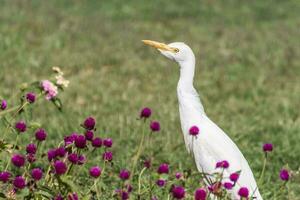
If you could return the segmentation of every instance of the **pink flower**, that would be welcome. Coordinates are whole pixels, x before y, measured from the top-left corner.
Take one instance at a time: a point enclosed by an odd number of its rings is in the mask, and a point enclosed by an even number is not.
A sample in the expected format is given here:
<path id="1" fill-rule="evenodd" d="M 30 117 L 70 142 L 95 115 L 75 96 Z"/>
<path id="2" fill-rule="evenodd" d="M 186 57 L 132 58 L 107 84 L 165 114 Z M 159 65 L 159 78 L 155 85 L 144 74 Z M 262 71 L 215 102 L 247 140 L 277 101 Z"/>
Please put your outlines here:
<path id="1" fill-rule="evenodd" d="M 43 89 L 46 93 L 46 99 L 49 100 L 53 99 L 56 95 L 57 97 L 58 91 L 57 85 L 56 87 L 52 82 L 51 82 L 48 80 L 43 80 L 41 83 L 42 90 Z"/>

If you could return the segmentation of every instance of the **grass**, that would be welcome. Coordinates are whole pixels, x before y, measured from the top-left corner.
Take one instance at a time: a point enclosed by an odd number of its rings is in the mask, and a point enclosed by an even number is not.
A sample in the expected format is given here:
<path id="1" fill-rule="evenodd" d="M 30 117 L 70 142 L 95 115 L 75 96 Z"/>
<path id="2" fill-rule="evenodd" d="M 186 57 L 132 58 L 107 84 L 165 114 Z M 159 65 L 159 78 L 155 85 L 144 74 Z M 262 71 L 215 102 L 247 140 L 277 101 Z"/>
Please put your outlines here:
<path id="1" fill-rule="evenodd" d="M 57 137 L 79 130 L 77 125 L 88 115 L 94 116 L 98 123 L 98 133 L 104 137 L 109 136 L 115 138 L 115 152 L 122 155 L 119 165 L 125 165 L 131 158 L 140 134 L 135 128 L 137 123 L 136 118 L 141 107 L 148 106 L 154 110 L 155 118 L 161 122 L 162 130 L 156 138 L 162 149 L 159 159 L 171 163 L 174 167 L 195 169 L 193 161 L 187 153 L 181 136 L 176 95 L 176 86 L 178 78 L 178 67 L 141 43 L 140 39 L 152 39 L 165 42 L 184 41 L 193 48 L 197 59 L 195 86 L 199 91 L 207 113 L 239 146 L 258 178 L 262 163 L 261 145 L 265 142 L 272 142 L 275 146 L 275 150 L 272 154 L 267 181 L 278 180 L 278 171 L 286 162 L 293 171 L 299 168 L 300 119 L 299 114 L 300 100 L 300 59 L 299 27 L 300 23 L 300 5 L 296 0 L 284 1 L 241 1 L 235 0 L 223 1 L 209 0 L 195 1 L 166 0 L 140 1 L 136 0 L 118 1 L 75 0 L 71 1 L 6 1 L 2 0 L 0 10 L 0 74 L 1 88 L 0 95 L 8 99 L 18 93 L 17 86 L 25 82 L 48 76 L 52 66 L 58 65 L 62 67 L 71 81 L 70 86 L 62 96 L 65 111 L 61 114 L 54 110 L 50 104 L 39 104 L 33 113 L 49 132 L 52 139 L 47 145 L 51 146 L 57 141 Z M 290 186 L 290 199 L 299 199 L 299 177 Z M 263 187 L 261 191 L 267 199 L 272 198 L 268 192 L 272 184 Z"/>

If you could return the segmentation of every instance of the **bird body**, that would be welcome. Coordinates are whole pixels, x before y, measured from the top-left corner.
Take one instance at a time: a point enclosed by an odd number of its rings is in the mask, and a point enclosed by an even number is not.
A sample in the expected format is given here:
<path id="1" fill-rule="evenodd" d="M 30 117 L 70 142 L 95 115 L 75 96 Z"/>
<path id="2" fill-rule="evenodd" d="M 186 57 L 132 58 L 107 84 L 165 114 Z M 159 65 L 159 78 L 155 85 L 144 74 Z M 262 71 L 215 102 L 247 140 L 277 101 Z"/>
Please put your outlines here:
<path id="1" fill-rule="evenodd" d="M 240 175 L 235 187 L 231 190 L 231 199 L 239 199 L 238 193 L 239 187 L 246 187 L 250 190 L 250 194 L 258 200 L 262 200 L 262 199 L 252 172 L 247 161 L 237 146 L 227 135 L 227 134 L 208 118 L 205 112 L 199 96 L 193 85 L 194 74 L 195 70 L 195 57 L 192 50 L 186 44 L 178 42 L 172 43 L 167 45 L 151 41 L 143 41 L 148 45 L 156 47 L 162 54 L 168 58 L 177 62 L 180 67 L 180 78 L 177 87 L 177 92 L 181 125 L 184 138 L 187 150 L 193 155 L 198 170 L 203 173 L 212 174 L 216 172 L 216 163 L 220 161 L 227 160 L 230 166 L 223 171 L 224 178 L 223 181 L 228 181 L 231 173 L 238 172 L 240 171 Z M 197 126 L 201 132 L 196 136 L 192 135 L 188 132 L 192 126 Z"/>

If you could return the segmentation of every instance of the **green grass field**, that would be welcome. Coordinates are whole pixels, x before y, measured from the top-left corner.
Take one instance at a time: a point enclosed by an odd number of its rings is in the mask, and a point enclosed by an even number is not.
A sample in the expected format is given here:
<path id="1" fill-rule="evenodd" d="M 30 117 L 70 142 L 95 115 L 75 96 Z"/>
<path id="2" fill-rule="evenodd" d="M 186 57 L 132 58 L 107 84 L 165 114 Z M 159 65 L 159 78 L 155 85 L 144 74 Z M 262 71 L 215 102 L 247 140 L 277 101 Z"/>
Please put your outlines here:
<path id="1" fill-rule="evenodd" d="M 260 149 L 264 142 L 273 142 L 275 149 L 271 156 L 265 185 L 260 189 L 265 199 L 272 199 L 270 192 L 273 181 L 278 179 L 278 172 L 287 162 L 290 169 L 297 171 L 300 166 L 300 118 L 299 114 L 300 102 L 300 3 L 296 0 L 269 0 L 261 1 L 231 0 L 226 1 L 208 0 L 197 1 L 165 0 L 141 1 L 137 0 L 117 1 L 76 0 L 34 1 L 2 0 L 0 8 L 0 78 L 1 84 L 0 95 L 9 100 L 10 104 L 17 104 L 18 86 L 22 83 L 49 77 L 52 66 L 61 66 L 71 83 L 69 87 L 61 96 L 64 106 L 63 114 L 56 111 L 51 104 L 39 103 L 33 112 L 34 117 L 49 131 L 49 147 L 57 143 L 59 138 L 73 131 L 80 131 L 79 125 L 86 116 L 93 115 L 97 120 L 98 134 L 103 137 L 113 137 L 115 142 L 114 150 L 122 167 L 129 163 L 138 143 L 140 133 L 136 128 L 138 123 L 137 118 L 140 108 L 148 106 L 154 110 L 154 119 L 161 121 L 162 131 L 158 133 L 155 139 L 161 150 L 157 160 L 171 163 L 173 168 L 196 170 L 193 160 L 186 151 L 180 127 L 176 91 L 179 70 L 176 64 L 164 58 L 158 52 L 141 44 L 141 39 L 150 39 L 166 42 L 182 41 L 191 46 L 195 53 L 197 61 L 195 87 L 199 91 L 208 116 L 228 133 L 241 149 L 258 178 L 261 169 L 263 154 Z M 296 176 L 290 184 L 290 200 L 300 199 L 300 178 Z"/>

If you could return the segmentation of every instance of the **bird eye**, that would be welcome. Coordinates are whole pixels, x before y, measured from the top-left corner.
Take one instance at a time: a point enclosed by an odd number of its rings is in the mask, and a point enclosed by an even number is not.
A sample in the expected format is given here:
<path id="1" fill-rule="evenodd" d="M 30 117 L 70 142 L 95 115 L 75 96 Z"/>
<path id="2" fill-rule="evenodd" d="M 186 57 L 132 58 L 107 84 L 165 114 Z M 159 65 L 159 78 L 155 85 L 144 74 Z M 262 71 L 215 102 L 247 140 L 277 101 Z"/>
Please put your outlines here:
<path id="1" fill-rule="evenodd" d="M 178 47 L 177 49 L 176 47 L 174 50 L 175 53 L 178 53 L 179 51 Z"/>

